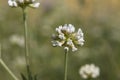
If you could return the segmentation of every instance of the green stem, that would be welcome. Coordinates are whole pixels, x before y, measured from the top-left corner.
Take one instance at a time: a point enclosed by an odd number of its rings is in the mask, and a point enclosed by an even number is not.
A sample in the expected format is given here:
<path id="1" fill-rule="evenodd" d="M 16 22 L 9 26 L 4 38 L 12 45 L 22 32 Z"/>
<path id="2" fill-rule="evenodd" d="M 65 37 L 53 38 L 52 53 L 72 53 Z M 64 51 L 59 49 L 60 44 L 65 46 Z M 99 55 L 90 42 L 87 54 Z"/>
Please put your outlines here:
<path id="1" fill-rule="evenodd" d="M 0 46 L 0 62 L 1 64 L 6 70 L 13 78 L 15 80 L 19 80 L 8 67 L 4 62 L 2 59 L 1 54 L 2 54 L 1 45 Z"/>
<path id="2" fill-rule="evenodd" d="M 19 80 L 13 73 L 7 66 L 1 58 L 0 61 L 0 62 L 2 65 L 7 71 L 14 79 L 15 80 Z"/>
<path id="3" fill-rule="evenodd" d="M 29 59 L 28 46 L 28 35 L 27 22 L 26 9 L 24 7 L 23 11 L 23 15 L 24 27 L 24 35 L 25 47 L 25 54 L 26 64 L 29 65 Z"/>
<path id="4" fill-rule="evenodd" d="M 25 48 L 25 54 L 26 66 L 28 75 L 28 79 L 30 80 L 31 78 L 30 67 L 29 58 L 28 45 L 28 34 L 27 23 L 27 19 L 26 8 L 23 8 L 23 14 L 24 28 L 24 34 Z"/>
<path id="5" fill-rule="evenodd" d="M 65 57 L 64 70 L 64 80 L 67 80 L 67 68 L 68 56 L 68 51 L 66 49 L 65 53 Z"/>
<path id="6" fill-rule="evenodd" d="M 2 56 L 2 45 L 0 43 L 0 60 Z"/>
<path id="7" fill-rule="evenodd" d="M 88 80 L 92 80 L 94 79 L 90 77 L 89 79 L 88 77 Z"/>

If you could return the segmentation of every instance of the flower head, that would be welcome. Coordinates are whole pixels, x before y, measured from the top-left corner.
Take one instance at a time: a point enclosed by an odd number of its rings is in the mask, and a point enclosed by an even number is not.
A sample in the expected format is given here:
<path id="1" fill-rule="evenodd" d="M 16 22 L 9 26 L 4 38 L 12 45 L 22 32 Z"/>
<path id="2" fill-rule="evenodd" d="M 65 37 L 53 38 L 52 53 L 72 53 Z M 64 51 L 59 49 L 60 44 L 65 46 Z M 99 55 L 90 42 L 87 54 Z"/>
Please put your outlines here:
<path id="1" fill-rule="evenodd" d="M 18 5 L 16 1 L 8 0 L 8 3 L 10 7 L 17 7 Z"/>
<path id="2" fill-rule="evenodd" d="M 24 47 L 24 37 L 22 36 L 16 35 L 12 35 L 9 39 L 12 44 L 15 44 L 21 47 Z"/>
<path id="3" fill-rule="evenodd" d="M 82 78 L 86 79 L 91 78 L 95 78 L 99 76 L 100 75 L 100 71 L 99 67 L 98 67 L 93 64 L 87 64 L 83 66 L 82 66 L 79 71 L 79 75 L 80 74 Z"/>
<path id="4" fill-rule="evenodd" d="M 34 1 L 36 0 L 8 0 L 8 3 L 10 7 L 19 7 L 24 8 L 28 6 L 29 6 L 33 8 L 38 8 L 40 4 L 41 3 Z"/>
<path id="5" fill-rule="evenodd" d="M 62 47 L 62 45 L 65 49 L 67 46 L 69 50 L 70 47 L 72 50 L 72 51 L 76 51 L 77 49 L 77 47 L 75 46 L 80 45 L 82 46 L 84 43 L 83 33 L 81 29 L 79 28 L 77 32 L 75 32 L 75 27 L 71 24 L 66 25 L 68 24 L 63 25 L 65 26 L 60 26 L 57 28 L 56 29 L 57 34 L 55 36 L 55 33 L 52 37 L 53 40 L 52 41 L 53 46 L 57 46 Z"/>

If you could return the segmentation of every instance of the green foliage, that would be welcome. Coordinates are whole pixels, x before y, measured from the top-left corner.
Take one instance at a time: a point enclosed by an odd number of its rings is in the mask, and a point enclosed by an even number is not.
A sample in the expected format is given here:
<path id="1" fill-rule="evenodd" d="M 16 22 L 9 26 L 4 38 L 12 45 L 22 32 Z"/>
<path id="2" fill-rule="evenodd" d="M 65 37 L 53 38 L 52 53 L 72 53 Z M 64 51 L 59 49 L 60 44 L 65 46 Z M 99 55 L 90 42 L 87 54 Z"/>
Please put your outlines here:
<path id="1" fill-rule="evenodd" d="M 21 73 L 22 80 L 26 80 L 28 79 L 24 76 L 25 75 Z"/>
<path id="2" fill-rule="evenodd" d="M 27 77 L 23 74 L 21 73 L 22 80 L 38 80 L 37 77 L 37 75 L 32 76 L 32 75 L 27 76 Z M 27 78 L 28 76 L 29 78 L 30 79 Z M 29 74 L 30 74 L 30 73 L 29 72 Z"/>

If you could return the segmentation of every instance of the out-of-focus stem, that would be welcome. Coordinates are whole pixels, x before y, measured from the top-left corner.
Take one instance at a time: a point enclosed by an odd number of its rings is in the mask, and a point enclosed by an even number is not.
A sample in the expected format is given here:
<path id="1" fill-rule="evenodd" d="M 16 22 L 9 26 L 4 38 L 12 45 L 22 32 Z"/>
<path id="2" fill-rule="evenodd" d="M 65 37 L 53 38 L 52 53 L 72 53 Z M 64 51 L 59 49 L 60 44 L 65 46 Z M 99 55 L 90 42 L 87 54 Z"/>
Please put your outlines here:
<path id="1" fill-rule="evenodd" d="M 1 44 L 0 45 L 0 62 L 1 64 L 6 70 L 13 78 L 15 80 L 19 80 L 8 67 L 4 62 L 2 59 L 2 55 Z"/>
<path id="2" fill-rule="evenodd" d="M 31 80 L 31 75 L 30 68 L 29 57 L 28 44 L 28 34 L 27 21 L 27 17 L 26 8 L 22 8 L 23 10 L 23 15 L 24 29 L 24 35 L 25 49 L 25 55 L 26 65 L 28 76 L 28 80 Z"/>
<path id="3" fill-rule="evenodd" d="M 0 60 L 2 56 L 2 45 L 0 43 Z"/>
<path id="4" fill-rule="evenodd" d="M 28 35 L 27 22 L 27 17 L 26 10 L 27 9 L 23 8 L 23 15 L 24 27 L 24 36 L 25 48 L 25 57 L 27 66 L 29 66 L 29 58 L 28 45 Z"/>

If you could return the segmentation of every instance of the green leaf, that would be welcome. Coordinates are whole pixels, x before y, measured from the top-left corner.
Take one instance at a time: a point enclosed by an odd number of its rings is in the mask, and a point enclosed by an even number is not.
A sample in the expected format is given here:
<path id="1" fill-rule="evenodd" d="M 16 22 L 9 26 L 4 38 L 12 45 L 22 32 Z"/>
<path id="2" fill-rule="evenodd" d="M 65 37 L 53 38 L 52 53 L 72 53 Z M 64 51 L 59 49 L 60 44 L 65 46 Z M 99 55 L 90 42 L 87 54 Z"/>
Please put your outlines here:
<path id="1" fill-rule="evenodd" d="M 25 75 L 21 73 L 21 76 L 23 80 L 27 80 L 28 79 L 24 76 Z"/>
<path id="2" fill-rule="evenodd" d="M 30 68 L 29 67 L 28 65 L 27 68 L 28 78 L 29 80 L 33 80 L 33 79 Z"/>
<path id="3" fill-rule="evenodd" d="M 34 75 L 34 80 L 37 80 L 37 75 Z"/>

